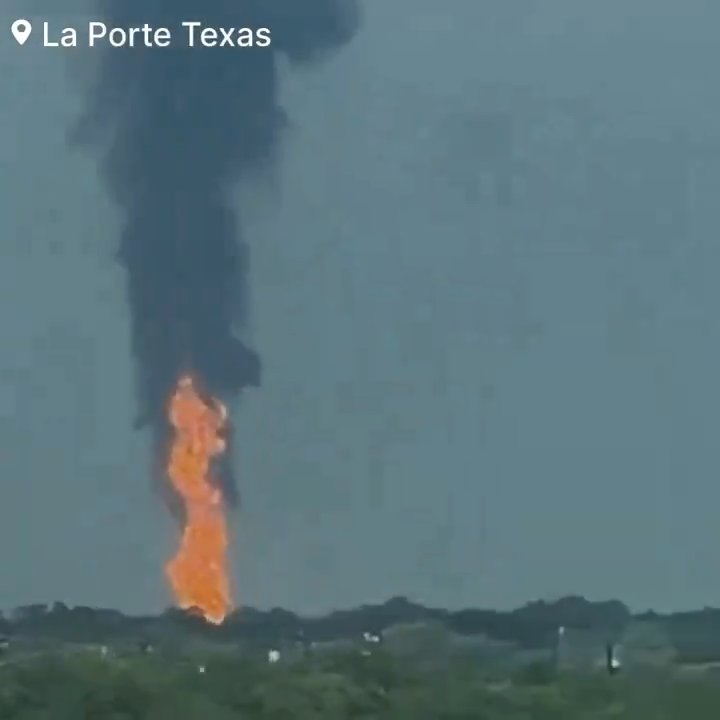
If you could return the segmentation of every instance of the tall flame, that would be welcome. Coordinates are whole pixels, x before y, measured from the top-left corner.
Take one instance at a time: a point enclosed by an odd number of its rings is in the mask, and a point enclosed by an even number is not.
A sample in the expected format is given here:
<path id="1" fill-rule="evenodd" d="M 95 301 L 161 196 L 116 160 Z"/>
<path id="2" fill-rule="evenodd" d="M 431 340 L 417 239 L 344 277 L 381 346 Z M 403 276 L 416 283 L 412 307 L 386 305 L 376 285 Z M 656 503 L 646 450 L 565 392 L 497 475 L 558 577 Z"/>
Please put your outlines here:
<path id="1" fill-rule="evenodd" d="M 166 566 L 166 573 L 174 593 L 177 604 L 184 609 L 196 608 L 210 623 L 221 624 L 232 606 L 227 560 L 228 532 L 221 492 L 213 483 L 210 474 L 212 458 L 224 452 L 226 444 L 222 435 L 227 418 L 227 410 L 218 400 L 208 405 L 197 391 L 191 377 L 185 375 L 179 381 L 169 404 L 169 421 L 176 430 L 170 451 L 167 471 L 172 484 L 184 502 L 186 511 L 186 521 L 178 551 Z"/>

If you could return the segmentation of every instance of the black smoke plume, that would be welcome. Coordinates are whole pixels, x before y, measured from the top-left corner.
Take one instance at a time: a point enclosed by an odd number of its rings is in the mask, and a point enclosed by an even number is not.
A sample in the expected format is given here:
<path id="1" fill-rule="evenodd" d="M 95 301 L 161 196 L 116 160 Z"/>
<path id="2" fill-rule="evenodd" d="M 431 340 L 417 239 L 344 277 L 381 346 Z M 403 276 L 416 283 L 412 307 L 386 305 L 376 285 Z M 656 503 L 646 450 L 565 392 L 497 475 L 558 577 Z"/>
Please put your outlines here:
<path id="1" fill-rule="evenodd" d="M 151 425 L 159 450 L 167 445 L 166 405 L 180 374 L 191 372 L 207 392 L 228 402 L 245 388 L 261 384 L 260 357 L 241 339 L 247 312 L 248 251 L 230 194 L 239 179 L 264 169 L 276 159 L 284 118 L 278 97 L 277 60 L 282 54 L 292 62 L 305 62 L 349 41 L 358 27 L 358 11 L 354 0 L 99 0 L 96 10 L 109 27 L 153 26 L 171 28 L 174 44 L 168 48 L 109 48 L 105 50 L 74 140 L 97 151 L 108 189 L 121 210 L 122 226 L 118 257 L 126 272 L 131 322 L 131 345 L 136 364 L 139 402 L 138 425 Z M 207 27 L 270 28 L 272 40 L 271 48 L 187 47 L 182 21 L 201 21 Z M 221 484 L 232 502 L 237 492 L 231 467 L 224 466 Z"/>

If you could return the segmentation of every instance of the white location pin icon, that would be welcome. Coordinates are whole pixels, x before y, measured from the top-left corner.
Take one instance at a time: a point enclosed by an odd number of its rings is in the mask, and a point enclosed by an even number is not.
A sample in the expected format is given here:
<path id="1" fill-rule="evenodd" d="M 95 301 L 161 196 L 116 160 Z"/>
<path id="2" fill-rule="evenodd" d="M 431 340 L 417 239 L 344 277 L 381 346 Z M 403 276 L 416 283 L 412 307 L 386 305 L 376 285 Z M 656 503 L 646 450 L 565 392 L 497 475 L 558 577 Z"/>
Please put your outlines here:
<path id="1" fill-rule="evenodd" d="M 33 27 L 29 21 L 22 19 L 18 19 L 11 25 L 11 31 L 18 44 L 22 46 L 26 42 L 30 35 Z"/>

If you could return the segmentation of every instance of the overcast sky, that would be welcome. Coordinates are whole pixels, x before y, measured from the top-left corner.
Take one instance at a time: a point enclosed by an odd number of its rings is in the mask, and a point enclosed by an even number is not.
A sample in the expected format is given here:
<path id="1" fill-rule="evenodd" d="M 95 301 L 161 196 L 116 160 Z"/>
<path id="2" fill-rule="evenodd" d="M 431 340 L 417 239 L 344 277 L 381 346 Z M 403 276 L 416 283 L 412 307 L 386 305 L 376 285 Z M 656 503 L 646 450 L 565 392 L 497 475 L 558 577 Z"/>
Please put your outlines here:
<path id="1" fill-rule="evenodd" d="M 233 568 L 240 602 L 314 612 L 403 594 L 434 605 L 510 607 L 537 598 L 579 592 L 595 599 L 617 597 L 640 609 L 720 605 L 720 464 L 717 451 L 720 350 L 717 189 L 720 185 L 720 93 L 716 80 L 719 7 L 706 0 L 546 0 L 368 0 L 366 23 L 359 38 L 329 64 L 285 76 L 283 94 L 291 122 L 279 186 L 239 190 L 252 248 L 253 338 L 265 362 L 265 386 L 247 396 L 237 414 L 243 510 L 234 517 Z M 0 557 L 0 607 L 56 600 L 146 612 L 169 604 L 161 566 L 174 549 L 176 530 L 149 480 L 146 439 L 130 430 L 135 411 L 123 272 L 112 260 L 119 225 L 91 161 L 66 147 L 65 130 L 82 105 L 77 78 L 79 56 L 34 46 L 18 47 L 1 32 L 2 96 L 0 100 Z M 504 112 L 514 120 L 515 200 L 510 208 L 497 207 L 485 159 L 493 150 L 482 130 L 487 112 Z M 50 0 L 10 0 L 0 10 L 0 25 L 20 15 L 46 18 Z"/>

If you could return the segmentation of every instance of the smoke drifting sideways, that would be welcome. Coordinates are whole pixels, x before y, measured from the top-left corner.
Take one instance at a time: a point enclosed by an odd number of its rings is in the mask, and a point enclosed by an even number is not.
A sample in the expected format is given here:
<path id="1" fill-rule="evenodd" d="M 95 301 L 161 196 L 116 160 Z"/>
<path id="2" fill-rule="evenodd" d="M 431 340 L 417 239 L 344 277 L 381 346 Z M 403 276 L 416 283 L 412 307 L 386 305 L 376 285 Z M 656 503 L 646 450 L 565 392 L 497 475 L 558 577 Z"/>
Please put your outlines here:
<path id="1" fill-rule="evenodd" d="M 278 97 L 278 59 L 282 54 L 293 63 L 312 61 L 349 42 L 357 31 L 361 16 L 354 0 L 101 0 L 95 10 L 109 26 L 127 27 L 144 25 L 170 28 L 174 37 L 182 37 L 180 22 L 192 20 L 211 27 L 268 27 L 273 35 L 270 48 L 205 48 L 174 45 L 169 48 L 108 48 L 101 57 L 86 106 L 72 135 L 73 142 L 96 152 L 108 190 L 121 210 L 122 226 L 118 256 L 126 272 L 131 325 L 131 347 L 136 366 L 139 411 L 137 427 L 151 426 L 158 453 L 166 452 L 169 428 L 166 416 L 168 401 L 180 375 L 191 373 L 205 393 L 226 402 L 262 381 L 259 355 L 241 340 L 247 318 L 248 248 L 242 237 L 242 225 L 229 196 L 238 181 L 276 165 L 285 118 Z M 228 452 L 218 477 L 227 502 L 236 503 L 237 488 Z"/>

